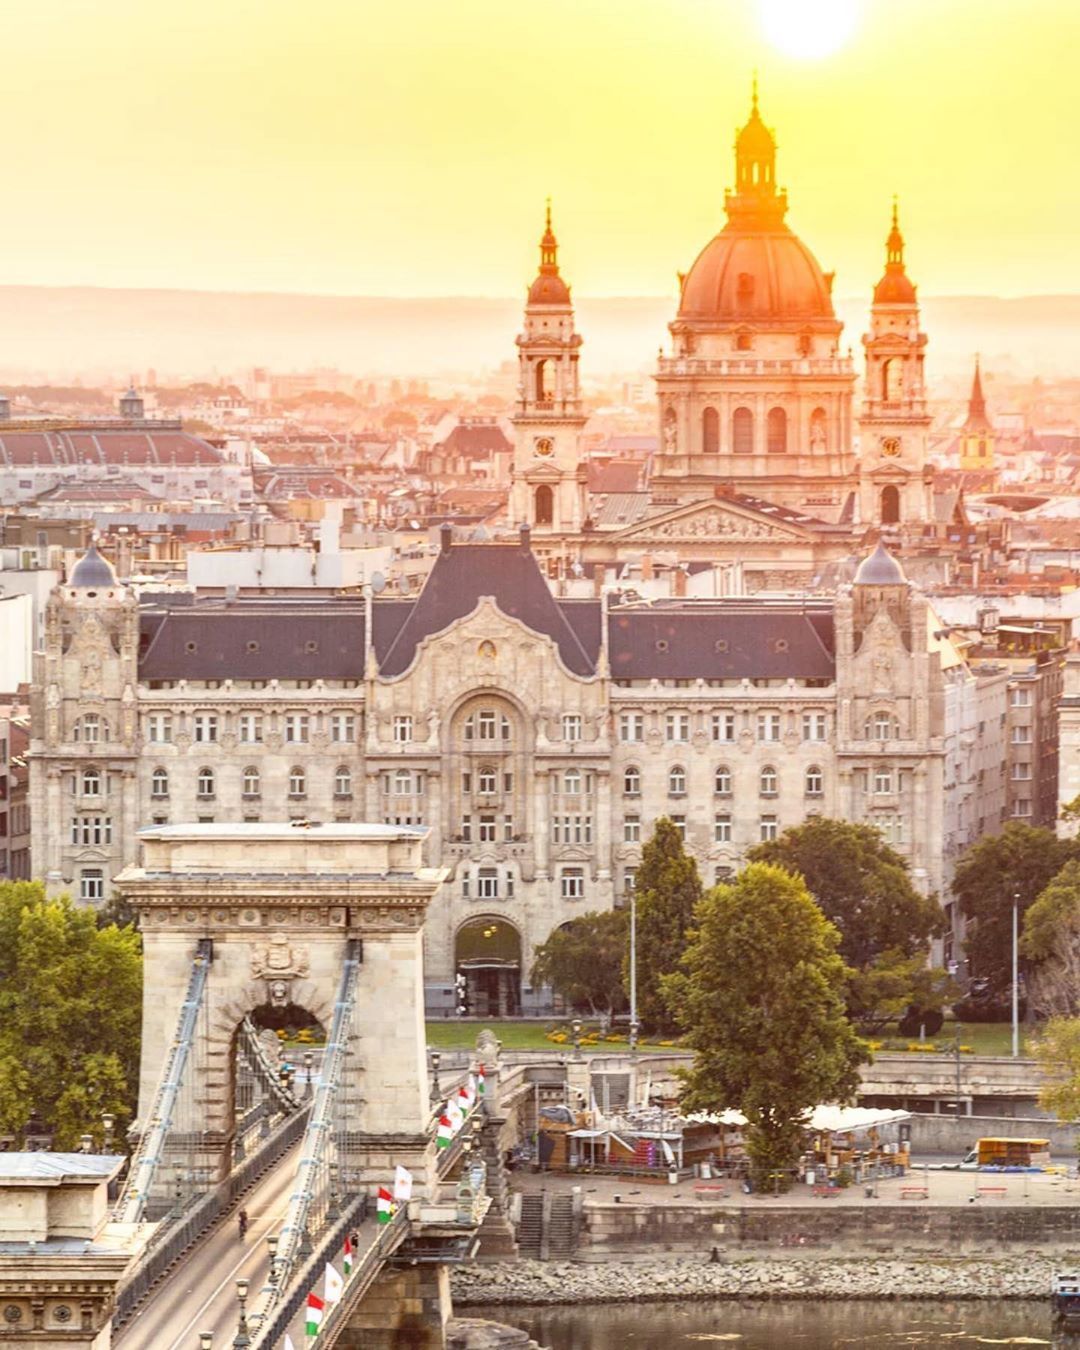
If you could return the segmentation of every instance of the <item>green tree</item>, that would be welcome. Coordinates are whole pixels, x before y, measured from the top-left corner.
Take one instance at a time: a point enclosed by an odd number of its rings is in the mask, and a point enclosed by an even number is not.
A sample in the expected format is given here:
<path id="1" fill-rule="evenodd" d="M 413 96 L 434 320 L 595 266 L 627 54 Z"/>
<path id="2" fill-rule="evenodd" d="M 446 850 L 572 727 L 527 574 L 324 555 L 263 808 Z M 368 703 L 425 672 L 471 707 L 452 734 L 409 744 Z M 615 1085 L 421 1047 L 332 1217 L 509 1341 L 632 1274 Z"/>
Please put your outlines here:
<path id="1" fill-rule="evenodd" d="M 1061 1120 L 1076 1121 L 1080 1116 L 1080 1017 L 1053 1018 L 1046 1023 L 1034 1046 L 1034 1053 L 1042 1071 L 1045 1080 L 1039 1094 L 1040 1105 L 1045 1109 L 1051 1111 Z"/>
<path id="2" fill-rule="evenodd" d="M 74 906 L 67 896 L 48 902 L 40 883 L 0 883 L 0 1131 L 14 1134 L 19 1143 L 32 1115 L 53 1131 L 57 1149 L 74 1148 L 83 1132 L 102 1138 L 101 1113 L 111 1111 L 121 1123 L 132 1118 L 138 1071 L 141 1006 L 142 966 L 138 936 L 133 928 L 98 927 L 92 910 Z"/>
<path id="3" fill-rule="evenodd" d="M 1011 982 L 1013 901 L 1017 899 L 1021 921 L 1035 901 L 1068 860 L 1078 855 L 1076 841 L 1059 839 L 1050 829 L 1012 822 L 998 835 L 984 837 L 971 846 L 958 861 L 951 888 L 968 923 L 966 953 L 972 977 L 987 981 L 991 995 L 1003 999 Z"/>
<path id="4" fill-rule="evenodd" d="M 595 1014 L 607 1015 L 620 1010 L 627 1003 L 622 975 L 627 949 L 629 928 L 627 910 L 609 910 L 588 912 L 553 931 L 544 943 L 536 947 L 531 979 L 534 986 L 550 986 L 574 1008 L 588 1008 Z"/>
<path id="5" fill-rule="evenodd" d="M 697 909 L 697 926 L 678 973 L 664 980 L 664 989 L 696 1055 L 681 1103 L 686 1110 L 738 1108 L 747 1118 L 747 1150 L 758 1185 L 774 1172 L 791 1168 L 799 1155 L 805 1114 L 819 1103 L 851 1100 L 859 1084 L 858 1066 L 868 1055 L 844 1012 L 844 991 L 849 972 L 838 953 L 839 934 L 814 901 L 801 878 L 773 865 L 753 862 L 731 884 L 709 891 Z"/>
<path id="6" fill-rule="evenodd" d="M 1040 1015 L 1046 1017 L 1072 1017 L 1080 1013 L 1080 861 L 1073 859 L 1065 864 L 1042 891 L 1025 915 L 1020 947 L 1029 968 L 1028 988 L 1030 1000 Z"/>
<path id="7" fill-rule="evenodd" d="M 693 922 L 695 908 L 702 895 L 702 888 L 695 860 L 685 851 L 681 834 L 669 818 L 661 817 L 656 823 L 653 834 L 643 847 L 642 858 L 635 877 L 637 1008 L 642 1024 L 655 1032 L 672 1026 L 671 1012 L 660 988 L 662 977 L 676 972 L 687 944 L 687 932 Z M 628 991 L 630 987 L 628 956 L 623 978 Z"/>
<path id="8" fill-rule="evenodd" d="M 755 846 L 749 853 L 750 860 L 776 864 L 803 878 L 812 896 L 840 933 L 840 955 L 853 971 L 848 993 L 849 1015 L 868 1033 L 903 1015 L 910 1006 L 938 1012 L 952 987 L 943 971 L 926 974 L 931 938 L 944 932 L 945 918 L 936 898 L 923 896 L 911 882 L 906 861 L 886 843 L 876 827 L 814 816 L 801 825 L 788 828 L 775 840 Z"/>

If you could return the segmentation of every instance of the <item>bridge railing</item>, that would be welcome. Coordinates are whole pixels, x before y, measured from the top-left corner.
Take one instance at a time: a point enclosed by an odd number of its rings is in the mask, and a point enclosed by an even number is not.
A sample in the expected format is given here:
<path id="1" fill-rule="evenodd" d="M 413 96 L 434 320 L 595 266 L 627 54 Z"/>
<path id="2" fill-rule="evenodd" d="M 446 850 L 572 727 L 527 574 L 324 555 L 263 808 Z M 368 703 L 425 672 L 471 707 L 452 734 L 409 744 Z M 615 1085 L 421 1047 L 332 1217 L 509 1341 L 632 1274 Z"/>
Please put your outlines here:
<path id="1" fill-rule="evenodd" d="M 142 1258 L 132 1269 L 117 1294 L 113 1323 L 114 1334 L 119 1332 L 130 1319 L 138 1306 L 156 1284 L 184 1255 L 192 1245 L 289 1151 L 301 1136 L 307 1124 L 307 1109 L 298 1111 L 276 1128 L 261 1147 L 242 1162 L 217 1187 L 203 1195 L 190 1209 L 173 1221 L 165 1220 L 158 1227 Z"/>
<path id="2" fill-rule="evenodd" d="M 193 962 L 187 990 L 178 1021 L 177 1033 L 164 1066 L 145 1127 L 129 1168 L 125 1185 L 113 1214 L 115 1222 L 136 1223 L 142 1219 L 173 1121 L 173 1115 L 185 1077 L 185 1072 L 205 992 L 208 971 L 212 958 L 212 941 L 200 938 Z"/>
<path id="3" fill-rule="evenodd" d="M 296 1110 L 301 1104 L 300 1098 L 282 1082 L 279 1072 L 279 1066 L 274 1064 L 249 1017 L 245 1015 L 240 1028 L 240 1038 L 250 1066 L 266 1092 L 286 1111 Z"/>

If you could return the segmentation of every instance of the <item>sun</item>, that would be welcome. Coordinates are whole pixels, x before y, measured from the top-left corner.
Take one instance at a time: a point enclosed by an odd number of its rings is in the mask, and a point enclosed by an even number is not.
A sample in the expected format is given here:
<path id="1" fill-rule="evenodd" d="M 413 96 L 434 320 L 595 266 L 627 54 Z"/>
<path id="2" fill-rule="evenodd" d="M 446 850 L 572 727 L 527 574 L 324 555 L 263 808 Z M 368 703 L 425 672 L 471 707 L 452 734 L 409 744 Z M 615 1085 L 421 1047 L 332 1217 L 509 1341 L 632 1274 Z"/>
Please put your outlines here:
<path id="1" fill-rule="evenodd" d="M 845 44 L 854 32 L 859 16 L 859 0 L 760 0 L 761 20 L 767 37 L 776 48 L 790 56 L 805 59 L 816 59 L 829 55 Z"/>

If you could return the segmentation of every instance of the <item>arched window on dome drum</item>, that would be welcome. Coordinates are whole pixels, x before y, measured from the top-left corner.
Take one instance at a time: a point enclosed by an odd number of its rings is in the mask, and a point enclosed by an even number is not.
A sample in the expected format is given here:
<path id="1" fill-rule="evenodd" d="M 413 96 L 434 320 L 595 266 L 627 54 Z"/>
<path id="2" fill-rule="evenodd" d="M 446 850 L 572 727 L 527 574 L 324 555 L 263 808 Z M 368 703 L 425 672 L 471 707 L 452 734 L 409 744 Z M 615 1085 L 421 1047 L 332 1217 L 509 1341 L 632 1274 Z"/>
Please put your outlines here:
<path id="1" fill-rule="evenodd" d="M 538 525 L 551 525 L 553 521 L 553 508 L 554 502 L 552 488 L 547 485 L 540 485 L 536 490 L 534 500 L 534 522 Z"/>
<path id="2" fill-rule="evenodd" d="M 550 391 L 547 387 L 547 379 L 548 375 L 547 368 L 549 363 L 547 359 L 537 362 L 535 376 L 535 394 L 537 403 L 548 401 L 551 397 Z"/>
<path id="3" fill-rule="evenodd" d="M 708 407 L 703 411 L 702 422 L 702 453 L 709 455 L 719 454 L 719 415 L 715 407 Z"/>
<path id="4" fill-rule="evenodd" d="M 825 452 L 828 447 L 828 420 L 826 412 L 823 408 L 819 407 L 812 412 L 810 420 L 810 446 L 812 452 Z"/>
<path id="5" fill-rule="evenodd" d="M 785 410 L 779 407 L 770 408 L 767 418 L 767 453 L 786 453 L 787 447 L 787 416 Z"/>
<path id="6" fill-rule="evenodd" d="M 748 455 L 754 452 L 754 421 L 752 412 L 749 408 L 741 407 L 734 411 L 732 421 L 732 446 L 734 455 Z"/>
<path id="7" fill-rule="evenodd" d="M 880 500 L 880 518 L 882 524 L 896 524 L 900 522 L 900 500 L 898 487 L 890 484 L 882 488 Z"/>

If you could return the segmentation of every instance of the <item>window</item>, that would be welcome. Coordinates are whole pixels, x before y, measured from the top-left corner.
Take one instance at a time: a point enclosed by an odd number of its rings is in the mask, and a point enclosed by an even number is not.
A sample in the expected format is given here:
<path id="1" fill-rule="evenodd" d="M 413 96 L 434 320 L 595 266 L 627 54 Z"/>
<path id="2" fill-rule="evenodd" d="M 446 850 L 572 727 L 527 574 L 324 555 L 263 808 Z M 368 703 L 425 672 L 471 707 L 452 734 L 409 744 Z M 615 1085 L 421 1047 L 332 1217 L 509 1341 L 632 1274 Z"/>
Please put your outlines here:
<path id="1" fill-rule="evenodd" d="M 584 870 L 580 868 L 565 868 L 561 874 L 561 895 L 564 900 L 578 900 L 584 898 Z"/>
<path id="2" fill-rule="evenodd" d="M 775 407 L 769 410 L 767 417 L 767 453 L 785 453 L 787 448 L 787 416 L 785 410 L 779 407 Z"/>
<path id="3" fill-rule="evenodd" d="M 817 766 L 810 766 L 807 770 L 805 776 L 805 795 L 811 797 L 819 797 L 823 795 L 823 774 L 821 768 Z"/>
<path id="4" fill-rule="evenodd" d="M 564 714 L 562 718 L 562 731 L 563 739 L 568 742 L 579 742 L 582 738 L 582 720 L 580 715 L 574 714 Z"/>
<path id="5" fill-rule="evenodd" d="M 151 777 L 150 792 L 151 798 L 158 800 L 167 799 L 169 795 L 169 782 L 167 770 L 159 767 L 154 770 Z"/>
<path id="6" fill-rule="evenodd" d="M 724 814 L 717 814 L 714 819 L 714 842 L 728 844 L 732 839 L 732 823 L 730 815 Z"/>
<path id="7" fill-rule="evenodd" d="M 503 816 L 503 832 L 504 842 L 512 842 L 514 838 L 514 824 L 512 815 L 508 814 Z"/>
<path id="8" fill-rule="evenodd" d="M 629 896 L 633 894 L 636 878 L 636 867 L 628 867 L 624 869 L 623 878 L 623 891 L 624 895 Z"/>
<path id="9" fill-rule="evenodd" d="M 413 795 L 415 786 L 414 774 L 410 770 L 400 769 L 393 774 L 393 795 Z"/>
<path id="10" fill-rule="evenodd" d="M 680 838 L 685 842 L 687 835 L 687 825 L 685 815 L 671 815 L 669 818 L 679 834 Z"/>
<path id="11" fill-rule="evenodd" d="M 619 722 L 619 741 L 626 743 L 641 743 L 644 739 L 644 714 L 639 712 L 620 713 Z"/>
<path id="12" fill-rule="evenodd" d="M 411 742 L 413 738 L 413 720 L 411 716 L 405 715 L 394 716 L 393 723 L 393 739 L 395 743 L 402 744 Z"/>
<path id="13" fill-rule="evenodd" d="M 87 903 L 95 903 L 104 900 L 104 872 L 100 869 L 84 869 L 80 875 L 80 900 Z"/>
<path id="14" fill-rule="evenodd" d="M 470 876 L 468 870 L 464 870 L 461 879 L 461 895 L 463 899 L 469 899 L 471 894 L 470 881 Z"/>
<path id="15" fill-rule="evenodd" d="M 733 868 L 727 864 L 718 864 L 714 871 L 714 884 L 718 886 L 728 884 L 733 880 L 734 874 Z"/>
<path id="16" fill-rule="evenodd" d="M 556 844 L 575 845 L 592 844 L 592 817 L 587 815 L 555 815 L 552 820 L 552 841 Z"/>
<path id="17" fill-rule="evenodd" d="M 901 846 L 904 842 L 904 822 L 901 816 L 875 816 L 874 823 L 888 843 L 893 846 Z"/>
<path id="18" fill-rule="evenodd" d="M 215 794 L 215 779 L 214 770 L 207 765 L 199 769 L 197 776 L 197 796 L 201 799 L 213 798 Z"/>
<path id="19" fill-rule="evenodd" d="M 218 741 L 218 718 L 216 714 L 204 713 L 196 713 L 193 722 L 194 742 L 199 743 L 213 743 Z"/>
<path id="20" fill-rule="evenodd" d="M 290 771 L 288 783 L 288 794 L 290 798 L 303 798 L 306 794 L 306 772 L 301 766 L 294 766 Z"/>
<path id="21" fill-rule="evenodd" d="M 894 718 L 888 712 L 877 712 L 866 722 L 866 738 L 878 741 L 885 741 L 898 738 L 898 727 Z"/>
<path id="22" fill-rule="evenodd" d="M 96 714 L 86 714 L 75 722 L 74 737 L 75 741 L 87 744 L 96 744 L 107 741 L 109 737 L 107 722 Z"/>
<path id="23" fill-rule="evenodd" d="M 478 842 L 483 843 L 496 843 L 496 819 L 494 815 L 483 814 L 479 816 L 478 827 Z"/>
<path id="24" fill-rule="evenodd" d="M 564 795 L 580 795 L 582 784 L 582 776 L 580 771 L 576 769 L 571 769 L 564 772 L 562 783 L 562 788 Z"/>
<path id="25" fill-rule="evenodd" d="M 1011 767 L 1011 778 L 1015 781 L 1031 780 L 1032 776 L 1032 767 L 1030 763 L 1014 763 Z"/>
<path id="26" fill-rule="evenodd" d="M 719 453 L 719 415 L 716 409 L 710 406 L 705 409 L 702 416 L 702 454 L 713 455 Z"/>
<path id="27" fill-rule="evenodd" d="M 310 715 L 303 713 L 288 713 L 285 717 L 285 743 L 301 744 L 309 741 Z"/>
<path id="28" fill-rule="evenodd" d="M 823 712 L 804 712 L 802 716 L 802 732 L 804 741 L 824 742 L 827 737 L 827 715 Z"/>
<path id="29" fill-rule="evenodd" d="M 172 741 L 172 716 L 167 713 L 152 713 L 147 716 L 146 724 L 147 732 L 147 740 L 152 743 L 168 743 Z"/>
<path id="30" fill-rule="evenodd" d="M 508 900 L 514 898 L 514 874 L 511 870 L 507 870 L 505 876 L 505 895 Z"/>
<path id="31" fill-rule="evenodd" d="M 639 815 L 627 815 L 624 819 L 623 839 L 625 843 L 636 844 L 640 842 L 641 838 L 641 821 Z"/>
<path id="32" fill-rule="evenodd" d="M 1032 813 L 1032 807 L 1031 800 L 1026 798 L 1019 798 L 1014 801 L 1012 813 L 1013 817 L 1029 817 Z"/>
<path id="33" fill-rule="evenodd" d="M 1032 728 L 1029 726 L 1013 726 L 1011 734 L 1011 743 L 1016 744 L 1029 744 L 1032 740 Z"/>
<path id="34" fill-rule="evenodd" d="M 243 769 L 242 782 L 242 793 L 245 798 L 259 797 L 261 791 L 260 774 L 258 768 L 254 766 L 248 766 Z"/>
<path id="35" fill-rule="evenodd" d="M 768 842 L 775 841 L 778 836 L 778 821 L 776 816 L 772 815 L 769 815 L 760 817 L 759 828 L 759 837 L 761 842 Z"/>
<path id="36" fill-rule="evenodd" d="M 1028 687 L 1015 687 L 1010 690 L 1010 706 L 1015 707 L 1029 707 L 1032 703 L 1032 690 Z"/>
<path id="37" fill-rule="evenodd" d="M 471 842 L 471 830 L 472 820 L 471 815 L 467 814 L 462 816 L 461 827 L 461 840 L 464 842 Z"/>
<path id="38" fill-rule="evenodd" d="M 778 742 L 781 737 L 781 714 L 777 712 L 758 712 L 757 717 L 757 740 L 763 742 Z"/>
<path id="39" fill-rule="evenodd" d="M 477 874 L 477 898 L 482 899 L 493 900 L 499 897 L 498 871 L 494 868 L 479 868 Z"/>
<path id="40" fill-rule="evenodd" d="M 679 797 L 686 795 L 686 772 L 682 766 L 673 766 L 669 772 L 668 779 L 668 792 L 670 796 Z"/>
<path id="41" fill-rule="evenodd" d="M 730 743 L 736 740 L 736 718 L 733 712 L 713 713 L 711 720 L 712 738 L 713 742 L 721 742 Z"/>
<path id="42" fill-rule="evenodd" d="M 887 795 L 892 793 L 894 789 L 894 778 L 891 768 L 875 768 L 873 775 L 873 794 L 878 795 Z"/>
<path id="43" fill-rule="evenodd" d="M 477 717 L 478 738 L 482 740 L 496 740 L 496 715 L 494 710 L 482 710 Z"/>
<path id="44" fill-rule="evenodd" d="M 356 718 L 352 713 L 336 712 L 330 716 L 330 723 L 331 741 L 335 743 L 354 743 L 356 739 Z"/>
<path id="45" fill-rule="evenodd" d="M 81 778 L 81 792 L 84 797 L 98 797 L 102 795 L 102 776 L 100 770 L 92 768 L 83 771 Z"/>
<path id="46" fill-rule="evenodd" d="M 639 797 L 641 793 L 641 777 L 639 769 L 635 766 L 629 766 L 624 770 L 623 787 L 624 796 Z"/>
<path id="47" fill-rule="evenodd" d="M 715 769 L 714 782 L 714 791 L 716 795 L 730 796 L 732 791 L 732 776 L 730 768 L 724 764 Z"/>
<path id="48" fill-rule="evenodd" d="M 760 795 L 769 797 L 777 795 L 778 789 L 778 776 L 775 767 L 767 765 L 761 769 L 759 777 L 759 789 Z"/>
<path id="49" fill-rule="evenodd" d="M 78 816 L 72 819 L 71 832 L 71 842 L 75 845 L 107 845 L 112 843 L 112 826 L 110 816 Z"/>
<path id="50" fill-rule="evenodd" d="M 351 771 L 348 766 L 342 765 L 335 770 L 334 781 L 334 796 L 338 798 L 350 798 L 352 794 L 352 778 Z"/>
<path id="51" fill-rule="evenodd" d="M 754 420 L 752 411 L 745 407 L 740 407 L 734 411 L 732 419 L 732 450 L 735 455 L 751 455 L 754 451 Z"/>
<path id="52" fill-rule="evenodd" d="M 690 738 L 690 714 L 685 712 L 668 712 L 665 719 L 666 739 L 668 743 L 687 743 Z"/>
<path id="53" fill-rule="evenodd" d="M 263 718 L 260 714 L 248 713 L 240 714 L 238 725 L 240 742 L 252 744 L 263 742 Z"/>
<path id="54" fill-rule="evenodd" d="M 486 766 L 477 771 L 477 789 L 479 794 L 495 794 L 497 790 L 497 774 L 494 768 Z"/>

